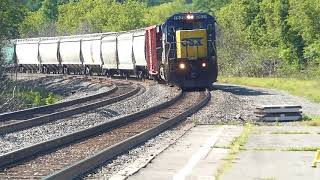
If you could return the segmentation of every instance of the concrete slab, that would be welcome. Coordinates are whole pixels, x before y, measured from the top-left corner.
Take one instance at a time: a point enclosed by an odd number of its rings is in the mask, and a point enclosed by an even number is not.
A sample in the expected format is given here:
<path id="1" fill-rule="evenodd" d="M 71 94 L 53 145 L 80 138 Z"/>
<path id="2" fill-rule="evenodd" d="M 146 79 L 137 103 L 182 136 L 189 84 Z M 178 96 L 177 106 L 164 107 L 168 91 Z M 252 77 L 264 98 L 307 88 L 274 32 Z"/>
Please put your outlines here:
<path id="1" fill-rule="evenodd" d="M 320 180 L 320 168 L 311 168 L 310 166 L 316 152 L 305 152 L 271 151 L 244 151 L 239 154 L 239 158 L 233 163 L 232 168 L 223 175 L 221 179 L 224 180 L 235 180 L 233 179 L 242 180 Z"/>
<path id="2" fill-rule="evenodd" d="M 310 180 L 320 180 L 320 172 L 319 168 L 311 168 L 311 164 L 316 152 L 300 151 L 280 151 L 282 150 L 294 147 L 319 147 L 320 137 L 320 128 L 316 127 L 265 127 L 254 127 L 251 132 L 247 143 L 245 146 L 246 151 L 241 151 L 236 159 L 233 160 L 231 168 L 226 170 L 220 178 L 223 180 L 286 180 L 299 180 L 303 179 Z M 197 126 L 189 131 L 177 142 L 155 158 L 147 167 L 142 169 L 136 174 L 128 178 L 130 179 L 172 179 L 187 166 L 200 149 L 204 147 L 207 139 L 218 131 L 219 127 L 209 126 Z M 225 161 L 224 159 L 228 154 L 229 149 L 224 149 L 229 146 L 233 139 L 241 134 L 243 128 L 235 126 L 224 126 L 223 132 L 219 136 L 214 145 L 215 149 L 211 147 L 209 153 L 198 161 L 190 170 L 189 168 L 184 178 L 187 180 L 214 180 L 217 171 Z M 271 148 L 276 150 L 263 150 Z"/>
<path id="3" fill-rule="evenodd" d="M 307 127 L 301 126 L 303 127 L 254 127 L 252 131 L 249 136 L 248 142 L 244 147 L 249 150 L 258 149 L 271 149 L 284 150 L 289 148 L 302 147 L 320 147 L 320 134 L 317 133 L 320 131 L 320 127 Z"/>
<path id="4" fill-rule="evenodd" d="M 227 155 L 229 151 L 228 149 L 214 148 L 213 148 L 206 158 L 200 161 L 197 166 L 194 167 L 192 171 L 186 179 L 189 177 L 191 179 L 196 179 L 197 176 L 198 178 L 199 179 L 209 179 L 210 177 L 214 177 L 216 170 L 220 165 L 221 159 Z"/>
<path id="5" fill-rule="evenodd" d="M 228 139 L 221 141 L 225 145 L 229 145 L 233 138 L 229 138 L 238 136 L 241 131 L 242 127 L 237 127 L 229 128 L 229 126 L 225 126 L 221 130 L 222 126 L 202 125 L 193 128 L 174 144 L 156 157 L 147 166 L 128 178 L 129 180 L 160 179 L 172 179 L 178 175 L 184 174 L 185 179 L 213 179 L 214 177 L 215 170 L 222 158 L 228 154 L 228 149 L 221 149 L 213 148 L 213 144 L 207 145 L 211 140 L 215 143 L 223 137 Z M 226 136 L 226 131 L 229 134 Z"/>
<path id="6" fill-rule="evenodd" d="M 249 138 L 248 142 L 245 146 L 245 148 L 249 150 L 252 149 L 265 149 L 263 148 L 270 149 L 268 148 L 273 149 L 283 150 L 294 147 L 319 147 L 320 145 L 320 135 L 311 135 L 297 134 L 292 134 L 288 135 L 267 135 L 269 136 L 261 135 L 251 135 Z"/>
<path id="7" fill-rule="evenodd" d="M 303 132 L 307 132 L 310 134 L 319 134 L 320 132 L 320 127 L 312 126 L 261 126 L 257 127 L 254 127 L 251 132 L 251 134 L 261 134 L 259 135 L 268 134 L 272 134 L 282 132 L 284 133 L 289 132 L 298 132 L 296 133 Z"/>
<path id="8" fill-rule="evenodd" d="M 224 131 L 220 136 L 218 140 L 215 145 L 215 147 L 228 147 L 230 144 L 234 139 L 236 137 L 240 135 L 243 129 L 243 127 L 239 126 L 225 126 L 224 129 Z"/>

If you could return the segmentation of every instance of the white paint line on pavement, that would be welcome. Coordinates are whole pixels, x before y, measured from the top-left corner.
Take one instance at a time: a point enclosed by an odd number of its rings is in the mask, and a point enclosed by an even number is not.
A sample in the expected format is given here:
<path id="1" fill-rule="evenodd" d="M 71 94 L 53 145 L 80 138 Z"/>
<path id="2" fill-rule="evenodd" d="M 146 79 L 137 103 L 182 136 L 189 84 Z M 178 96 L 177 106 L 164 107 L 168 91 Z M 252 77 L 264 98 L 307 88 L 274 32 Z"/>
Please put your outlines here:
<path id="1" fill-rule="evenodd" d="M 189 160 L 187 164 L 176 174 L 174 175 L 173 180 L 184 180 L 187 175 L 188 175 L 201 159 L 204 159 L 211 150 L 212 146 L 214 146 L 218 139 L 224 128 L 224 126 L 223 126 L 219 128 L 215 134 L 208 138 L 208 139 L 204 145 L 205 146 L 201 146 L 198 151 L 194 154 L 192 156 Z"/>

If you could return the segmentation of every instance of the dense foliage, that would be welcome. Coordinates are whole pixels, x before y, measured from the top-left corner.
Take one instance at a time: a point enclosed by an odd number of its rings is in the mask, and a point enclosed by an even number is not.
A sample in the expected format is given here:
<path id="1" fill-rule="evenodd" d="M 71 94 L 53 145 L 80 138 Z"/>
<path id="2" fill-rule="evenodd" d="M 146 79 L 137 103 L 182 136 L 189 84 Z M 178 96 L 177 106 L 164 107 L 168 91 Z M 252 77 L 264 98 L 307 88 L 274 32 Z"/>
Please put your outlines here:
<path id="1" fill-rule="evenodd" d="M 7 0 L 1 0 L 0 5 L 0 28 L 0 37 L 17 37 L 18 33 L 22 37 L 51 36 L 85 33 L 118 31 L 122 31 L 145 27 L 149 25 L 160 24 L 168 17 L 176 12 L 197 11 L 204 11 L 216 16 L 218 27 L 218 50 L 220 70 L 222 74 L 228 74 L 242 76 L 261 76 L 274 75 L 281 76 L 305 74 L 314 77 L 320 74 L 320 0 L 198 0 L 98 0 L 23 0 L 18 2 Z"/>
<path id="2" fill-rule="evenodd" d="M 1 48 L 2 49 L 4 42 L 8 39 L 17 37 L 19 33 L 18 30 L 19 25 L 23 20 L 25 13 L 25 9 L 22 5 L 11 0 L 1 0 L 0 3 L 0 79 L 2 78 L 3 72 L 3 66 L 4 62 Z"/>
<path id="3" fill-rule="evenodd" d="M 226 73 L 254 76 L 261 76 L 275 73 L 282 76 L 296 74 L 299 72 L 309 73 L 310 76 L 319 75 L 320 51 L 320 0 L 307 0 L 303 1 L 297 0 L 233 0 L 216 13 L 222 33 L 220 40 L 222 40 L 221 54 L 221 68 Z"/>
<path id="4" fill-rule="evenodd" d="M 99 32 L 122 31 L 140 28 L 153 24 L 160 24 L 169 16 L 176 12 L 182 11 L 191 10 L 191 5 L 186 5 L 184 0 L 179 0 L 172 2 L 169 0 L 129 0 L 125 1 L 105 0 L 76 0 L 72 1 L 46 0 L 42 0 L 42 5 L 35 11 L 30 11 L 23 22 L 20 27 L 20 32 L 23 37 L 43 36 L 66 35 L 70 34 L 89 33 Z"/>

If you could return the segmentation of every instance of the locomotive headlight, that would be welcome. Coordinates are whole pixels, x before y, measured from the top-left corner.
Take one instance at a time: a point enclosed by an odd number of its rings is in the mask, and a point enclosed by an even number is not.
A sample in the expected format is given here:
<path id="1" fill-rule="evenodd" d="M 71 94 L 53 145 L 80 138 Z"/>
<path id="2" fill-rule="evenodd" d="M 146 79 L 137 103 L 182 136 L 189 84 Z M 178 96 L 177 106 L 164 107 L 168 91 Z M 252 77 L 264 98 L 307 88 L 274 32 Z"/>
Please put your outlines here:
<path id="1" fill-rule="evenodd" d="M 194 16 L 189 14 L 187 16 L 188 21 L 189 20 L 194 19 Z"/>
<path id="2" fill-rule="evenodd" d="M 204 61 L 201 65 L 204 69 L 207 65 Z"/>
<path id="3" fill-rule="evenodd" d="M 186 66 L 184 63 L 180 63 L 179 66 L 180 69 L 183 70 L 187 67 Z"/>

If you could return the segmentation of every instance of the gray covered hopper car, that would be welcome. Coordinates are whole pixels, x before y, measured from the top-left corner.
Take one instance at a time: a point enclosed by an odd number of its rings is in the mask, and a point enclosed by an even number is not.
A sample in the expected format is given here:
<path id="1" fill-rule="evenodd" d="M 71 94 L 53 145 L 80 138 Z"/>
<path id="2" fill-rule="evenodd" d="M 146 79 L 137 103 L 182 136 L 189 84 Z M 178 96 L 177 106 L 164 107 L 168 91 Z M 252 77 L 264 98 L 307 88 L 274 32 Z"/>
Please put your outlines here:
<path id="1" fill-rule="evenodd" d="M 39 70 L 40 63 L 39 56 L 39 43 L 40 39 L 38 38 L 35 38 L 31 39 L 20 39 L 16 41 L 16 57 L 17 63 L 19 66 L 20 71 L 25 72 L 27 71 L 36 72 Z"/>
<path id="2" fill-rule="evenodd" d="M 39 55 L 41 66 L 41 68 L 42 72 L 46 73 L 53 72 L 58 72 L 60 68 L 61 64 L 58 53 L 59 53 L 59 38 L 43 38 L 39 43 Z"/>
<path id="3" fill-rule="evenodd" d="M 18 64 L 22 67 L 27 69 L 38 70 L 45 73 L 63 73 L 67 74 L 71 73 L 78 74 L 83 74 L 102 73 L 105 75 L 113 75 L 117 74 L 127 76 L 132 75 L 136 75 L 140 76 L 147 73 L 146 66 L 147 65 L 145 55 L 145 33 L 144 29 L 134 30 L 135 31 L 116 33 L 101 33 L 72 36 L 54 37 L 49 37 L 20 40 L 16 43 Z M 28 53 L 22 53 L 28 49 Z"/>

